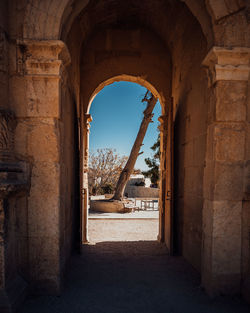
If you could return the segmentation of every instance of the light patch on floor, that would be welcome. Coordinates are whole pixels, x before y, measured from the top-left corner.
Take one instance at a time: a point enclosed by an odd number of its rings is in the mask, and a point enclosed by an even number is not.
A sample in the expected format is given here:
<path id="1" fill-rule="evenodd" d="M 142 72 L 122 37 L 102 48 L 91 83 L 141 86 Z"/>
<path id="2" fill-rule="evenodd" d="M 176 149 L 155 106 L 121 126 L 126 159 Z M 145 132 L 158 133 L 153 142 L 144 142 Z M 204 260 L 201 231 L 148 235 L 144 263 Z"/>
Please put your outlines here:
<path id="1" fill-rule="evenodd" d="M 91 243 L 95 242 L 112 241 L 141 241 L 143 240 L 148 241 L 157 240 L 159 224 L 159 219 L 116 219 L 112 218 L 108 219 L 105 219 L 89 219 L 89 227 L 88 225 L 89 233 L 89 239 Z"/>

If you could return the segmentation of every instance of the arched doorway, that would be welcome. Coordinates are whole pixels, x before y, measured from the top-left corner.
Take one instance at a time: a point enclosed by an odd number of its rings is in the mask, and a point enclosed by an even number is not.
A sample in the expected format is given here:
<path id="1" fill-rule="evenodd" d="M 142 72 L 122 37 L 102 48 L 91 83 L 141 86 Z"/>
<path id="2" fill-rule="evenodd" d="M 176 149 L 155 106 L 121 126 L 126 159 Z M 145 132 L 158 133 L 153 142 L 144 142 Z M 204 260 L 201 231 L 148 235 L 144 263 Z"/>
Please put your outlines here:
<path id="1" fill-rule="evenodd" d="M 128 212 L 123 214 L 119 213 L 101 213 L 92 210 L 91 201 L 97 201 L 105 197 L 106 199 L 112 197 L 119 174 L 124 165 L 133 145 L 143 117 L 143 113 L 146 107 L 144 103 L 141 102 L 144 97 L 147 90 L 146 88 L 136 83 L 125 81 L 119 81 L 108 85 L 98 92 L 91 105 L 89 112 L 92 118 L 89 137 L 89 148 L 88 177 L 89 195 L 92 197 L 89 205 L 88 231 L 88 238 L 90 242 L 121 240 L 120 241 L 156 240 L 159 233 L 159 208 L 158 204 L 159 192 L 159 180 L 155 177 L 158 176 L 160 154 L 158 148 L 154 151 L 150 148 L 158 141 L 159 131 L 159 123 L 158 119 L 161 114 L 161 106 L 159 102 L 156 103 L 153 112 L 152 123 L 149 123 L 147 131 L 130 180 L 124 192 Z M 145 162 L 146 157 L 156 162 L 154 169 L 155 176 L 146 178 L 144 172 L 149 170 Z M 157 153 L 156 157 L 153 156 Z"/>
<path id="2" fill-rule="evenodd" d="M 113 124 L 118 126 L 119 122 L 114 120 L 116 118 L 123 124 L 127 125 L 127 127 L 131 128 L 131 119 L 135 120 L 135 117 L 131 116 L 136 110 L 134 106 L 138 107 L 137 112 L 139 109 L 140 114 L 137 118 L 137 122 L 134 121 L 133 126 L 134 124 L 134 133 L 126 134 L 126 127 L 123 131 L 123 140 L 121 139 L 122 142 L 128 140 L 129 142 L 132 140 L 130 136 L 135 137 L 138 130 L 137 127 L 139 127 L 139 122 L 143 109 L 140 105 L 140 100 L 138 99 L 139 95 L 136 96 L 135 93 L 143 90 L 145 95 L 146 90 L 144 86 L 146 85 L 148 89 L 154 92 L 155 96 L 161 100 L 159 102 L 163 100 L 153 86 L 143 80 L 132 76 L 125 75 L 121 75 L 121 76 L 110 79 L 103 83 L 94 91 L 93 96 L 90 103 L 92 106 L 92 100 L 95 95 L 100 91 L 100 87 L 102 87 L 102 90 L 105 94 L 105 86 L 110 86 L 109 90 L 113 90 L 117 95 L 117 89 L 120 90 L 127 89 L 126 97 L 124 95 L 122 96 L 126 98 L 131 99 L 126 101 L 133 102 L 133 107 L 131 103 L 125 103 L 124 100 L 118 97 L 115 102 L 116 104 L 114 110 L 118 110 L 119 105 L 120 107 L 120 102 L 123 103 L 124 109 L 123 107 L 123 112 L 122 116 L 114 115 L 107 100 L 105 99 L 102 105 L 102 119 L 106 118 L 105 117 L 106 111 L 104 105 L 106 105 L 105 100 L 107 103 L 107 109 L 109 113 L 108 119 L 111 125 L 106 121 L 105 123 L 100 121 L 103 124 L 107 124 L 107 128 L 113 129 L 113 133 L 118 133 L 122 130 L 116 129 L 115 130 Z M 160 103 L 157 103 L 156 107 L 156 112 L 158 112 L 157 118 L 155 115 L 154 120 L 155 138 L 151 139 L 146 135 L 147 140 L 151 140 L 151 147 L 156 139 L 156 135 L 157 131 L 156 131 L 158 123 L 159 111 L 162 106 Z M 158 238 L 160 241 L 165 239 L 158 234 L 163 231 L 164 225 L 164 219 L 162 219 L 164 209 L 160 201 L 160 228 L 157 232 Z M 110 138 L 104 138 L 102 143 L 105 147 L 106 142 L 109 142 L 109 147 L 113 144 L 112 139 L 112 133 Z M 132 146 L 134 142 L 130 142 L 131 147 L 127 147 L 126 153 L 129 154 Z M 142 160 L 139 166 L 145 170 L 146 170 L 145 164 Z M 162 185 L 160 180 L 158 185 L 161 190 L 160 194 L 162 194 Z M 141 88 L 133 82 L 136 81 L 140 83 Z M 89 147 L 85 148 L 86 156 L 89 149 Z M 160 160 L 162 161 L 162 169 L 165 165 L 164 160 Z M 159 136 L 163 137 L 163 131 L 161 131 Z M 153 190 L 152 191 L 152 196 L 150 197 L 158 198 L 158 196 L 153 196 Z M 146 157 L 144 153 L 143 156 L 139 159 L 143 160 L 142 159 Z M 89 140 L 85 138 L 84 142 L 89 142 Z M 83 208 L 87 211 L 87 206 Z M 119 82 L 124 82 L 124 84 L 120 84 Z M 133 95 L 138 98 L 133 98 L 132 96 Z M 88 136 L 88 132 L 84 135 Z M 161 156 L 165 155 L 161 152 Z M 87 164 L 84 168 L 88 168 Z M 141 93 L 140 95 L 142 99 L 143 98 Z M 109 92 L 109 96 L 111 96 L 110 91 Z M 148 149 L 150 145 L 148 142 Z M 83 177 L 87 180 L 86 176 Z M 152 126 L 148 128 L 153 128 L 153 126 Z M 143 146 L 143 152 L 145 147 Z M 83 202 L 87 202 L 87 199 Z M 95 120 L 95 117 L 92 118 Z M 149 132 L 152 133 L 152 130 Z M 130 95 L 131 91 L 132 95 Z M 112 83 L 117 82 L 114 84 Z M 98 146 L 100 148 L 102 147 Z M 160 172 L 163 173 L 163 171 Z M 139 195 L 136 196 L 139 197 Z M 146 150 L 147 152 L 147 147 Z M 145 191 L 146 193 L 146 188 Z M 86 220 L 87 222 L 87 217 Z"/>

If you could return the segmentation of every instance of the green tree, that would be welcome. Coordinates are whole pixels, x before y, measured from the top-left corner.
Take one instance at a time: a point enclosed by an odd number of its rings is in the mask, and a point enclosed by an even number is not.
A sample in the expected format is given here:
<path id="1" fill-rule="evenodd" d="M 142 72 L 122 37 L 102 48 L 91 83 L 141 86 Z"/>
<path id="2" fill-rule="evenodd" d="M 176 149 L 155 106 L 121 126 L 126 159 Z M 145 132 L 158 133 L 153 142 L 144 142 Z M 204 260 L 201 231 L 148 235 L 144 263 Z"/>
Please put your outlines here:
<path id="1" fill-rule="evenodd" d="M 142 174 L 146 177 L 150 178 L 153 185 L 157 187 L 158 187 L 159 177 L 159 169 L 160 151 L 160 135 L 158 135 L 157 139 L 153 146 L 151 148 L 155 153 L 154 152 L 153 158 L 147 158 L 146 157 L 145 162 L 149 168 L 149 170 L 147 171 L 142 172 Z"/>

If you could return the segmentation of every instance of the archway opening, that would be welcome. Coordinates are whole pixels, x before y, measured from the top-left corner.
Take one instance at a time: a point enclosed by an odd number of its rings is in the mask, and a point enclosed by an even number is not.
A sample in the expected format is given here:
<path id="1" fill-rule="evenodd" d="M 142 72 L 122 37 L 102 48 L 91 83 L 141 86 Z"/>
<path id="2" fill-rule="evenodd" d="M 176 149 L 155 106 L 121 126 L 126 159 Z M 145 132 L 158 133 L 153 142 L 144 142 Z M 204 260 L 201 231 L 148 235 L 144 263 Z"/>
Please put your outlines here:
<path id="1" fill-rule="evenodd" d="M 96 212 L 91 204 L 98 199 L 108 199 L 112 197 L 119 175 L 129 155 L 141 123 L 146 105 L 141 102 L 147 90 L 146 86 L 153 90 L 157 97 L 157 91 L 147 83 L 134 83 L 135 78 L 127 76 L 127 81 L 121 80 L 117 77 L 107 81 L 96 89 L 90 103 L 89 112 L 92 118 L 89 140 L 89 159 L 88 182 L 90 199 L 88 221 L 88 237 L 90 242 L 109 241 L 122 241 L 157 240 L 159 233 L 159 197 L 160 175 L 160 132 L 158 119 L 161 114 L 161 105 L 158 99 L 154 108 L 152 121 L 149 125 L 139 154 L 132 174 L 126 186 L 124 193 L 126 204 L 127 213 Z M 155 164 L 149 168 L 147 164 Z"/>

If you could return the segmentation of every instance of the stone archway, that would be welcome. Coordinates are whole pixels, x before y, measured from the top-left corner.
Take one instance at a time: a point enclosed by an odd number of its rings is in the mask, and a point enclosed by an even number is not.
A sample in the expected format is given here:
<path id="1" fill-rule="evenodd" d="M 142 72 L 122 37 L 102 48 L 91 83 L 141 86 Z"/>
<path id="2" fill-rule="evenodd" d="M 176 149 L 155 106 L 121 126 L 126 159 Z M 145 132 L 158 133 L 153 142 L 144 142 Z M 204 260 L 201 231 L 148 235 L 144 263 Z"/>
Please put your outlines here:
<path id="1" fill-rule="evenodd" d="M 159 240 L 164 242 L 165 217 L 164 219 L 165 205 L 166 159 L 166 151 L 163 147 L 166 136 L 166 131 L 167 113 L 168 107 L 171 102 L 171 64 L 168 51 L 164 45 L 160 41 L 156 34 L 146 29 L 137 28 L 128 30 L 119 28 L 110 29 L 94 33 L 89 39 L 87 47 L 83 47 L 81 54 L 80 88 L 81 100 L 84 116 L 82 117 L 83 130 L 83 155 L 87 156 L 88 152 L 88 139 L 86 138 L 87 132 L 83 129 L 88 129 L 88 114 L 92 99 L 104 86 L 115 81 L 125 80 L 135 82 L 142 85 L 150 90 L 160 101 L 162 109 L 162 115 L 161 119 L 162 125 L 161 129 L 162 153 L 161 157 L 162 161 L 161 176 L 161 197 L 160 204 L 161 210 Z M 87 161 L 84 161 L 86 165 L 82 164 L 83 172 L 83 185 L 85 186 L 84 199 L 83 203 L 87 203 L 88 193 L 86 189 L 87 185 Z M 85 219 L 83 219 L 83 230 L 86 234 L 86 226 L 87 220 L 86 213 L 87 209 L 85 205 L 83 209 Z M 158 60 L 153 60 L 153 51 L 158 51 Z M 83 238 L 86 239 L 85 233 Z"/>
<path id="2" fill-rule="evenodd" d="M 83 194 L 84 196 L 82 200 L 82 242 L 88 242 L 88 204 L 89 200 L 88 193 L 88 164 L 89 142 L 89 131 L 90 125 L 92 118 L 89 113 L 90 108 L 95 97 L 102 89 L 111 84 L 115 82 L 125 81 L 130 82 L 136 83 L 148 89 L 159 101 L 162 109 L 166 107 L 165 102 L 166 101 L 163 94 L 159 94 L 155 87 L 143 78 L 124 74 L 117 76 L 113 77 L 99 84 L 91 94 L 89 103 L 86 109 L 85 118 L 85 125 L 83 133 L 83 156 L 82 173 L 82 178 L 83 184 L 85 190 Z M 161 125 L 160 130 L 161 144 L 160 151 L 161 149 L 160 172 L 160 192 L 161 196 L 159 200 L 159 227 L 158 240 L 164 242 L 164 232 L 165 224 L 164 215 L 165 209 L 164 205 L 165 193 L 165 188 L 166 156 L 166 152 L 163 146 L 164 138 L 166 138 L 166 129 L 162 126 L 166 124 L 165 115 L 161 115 L 159 118 Z"/>
<path id="3" fill-rule="evenodd" d="M 119 1 L 101 1 L 97 4 L 92 1 L 27 1 L 22 5 L 13 0 L 13 11 L 9 4 L 10 16 L 9 21 L 5 23 L 2 38 L 5 54 L 9 56 L 9 71 L 2 67 L 4 73 L 3 80 L 8 86 L 3 106 L 15 112 L 17 119 L 15 151 L 16 157 L 30 164 L 31 172 L 29 177 L 28 166 L 23 166 L 24 171 L 30 179 L 30 192 L 19 200 L 12 193 L 9 212 L 21 212 L 17 220 L 27 219 L 25 230 L 20 228 L 7 240 L 3 239 L 4 247 L 14 246 L 16 253 L 21 249 L 23 253 L 15 260 L 6 247 L 1 258 L 1 287 L 4 292 L 19 270 L 29 283 L 40 287 L 48 292 L 60 292 L 64 270 L 70 255 L 73 210 L 70 185 L 74 178 L 72 167 L 73 154 L 65 152 L 73 145 L 76 153 L 83 141 L 83 136 L 77 146 L 72 126 L 77 123 L 81 137 L 87 126 L 85 115 L 91 94 L 99 84 L 113 77 L 125 74 L 143 78 L 156 88 L 168 104 L 173 102 L 173 115 L 175 127 L 175 206 L 177 242 L 180 253 L 201 272 L 203 285 L 210 294 L 236 292 L 248 293 L 250 264 L 248 235 L 249 221 L 242 216 L 249 216 L 249 105 L 247 101 L 249 74 L 249 9 L 244 1 L 212 1 L 187 0 L 174 2 L 165 0 L 153 1 L 130 1 L 129 11 L 124 9 Z M 141 40 L 142 46 L 135 46 L 138 27 L 156 35 L 150 52 L 143 45 L 152 41 Z M 102 38 L 102 50 L 94 49 L 90 42 L 101 32 L 106 34 Z M 130 38 L 129 47 L 115 47 L 120 35 L 125 41 Z M 167 105 L 163 110 L 164 122 L 169 111 Z M 41 188 L 45 191 L 41 202 Z M 161 141 L 166 148 L 166 137 Z M 20 249 L 19 242 L 26 248 Z M 73 109 L 78 112 L 74 118 Z M 5 33 L 11 37 L 9 42 Z M 166 69 L 169 75 L 164 75 Z"/>

